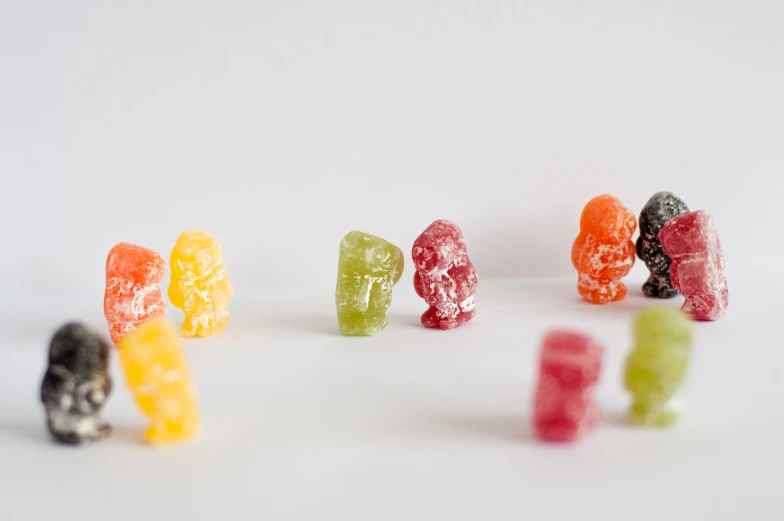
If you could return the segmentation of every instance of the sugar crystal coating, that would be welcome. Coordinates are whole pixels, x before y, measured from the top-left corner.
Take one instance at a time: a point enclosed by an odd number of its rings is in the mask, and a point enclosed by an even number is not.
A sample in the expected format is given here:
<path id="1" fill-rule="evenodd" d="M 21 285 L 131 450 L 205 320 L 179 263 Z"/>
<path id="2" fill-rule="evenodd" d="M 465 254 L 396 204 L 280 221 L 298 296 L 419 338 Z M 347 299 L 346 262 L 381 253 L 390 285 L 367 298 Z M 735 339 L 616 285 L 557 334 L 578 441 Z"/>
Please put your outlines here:
<path id="1" fill-rule="evenodd" d="M 412 254 L 415 268 L 414 281 L 415 292 L 431 307 L 421 316 L 421 323 L 428 328 L 452 329 L 459 326 L 473 318 L 476 313 L 474 298 L 478 285 L 478 276 L 468 256 L 465 242 L 461 229 L 455 224 L 446 220 L 436 220 L 416 240 L 412 249 Z"/>
<path id="2" fill-rule="evenodd" d="M 637 255 L 643 260 L 650 272 L 650 276 L 642 288 L 644 294 L 651 297 L 669 298 L 678 294 L 677 290 L 673 288 L 670 279 L 670 268 L 671 260 L 663 251 L 658 236 L 659 232 L 666 222 L 675 217 L 686 213 L 690 210 L 683 201 L 670 192 L 660 192 L 653 195 L 643 208 L 640 215 L 639 222 L 640 235 L 636 244 Z"/>
<path id="3" fill-rule="evenodd" d="M 166 305 L 163 299 L 158 285 L 164 276 L 164 262 L 160 255 L 154 251 L 140 246 L 128 243 L 119 243 L 111 249 L 106 261 L 106 284 L 104 300 L 104 311 L 110 330 L 112 340 L 116 345 L 130 331 L 151 318 L 162 316 L 166 314 Z"/>
<path id="4" fill-rule="evenodd" d="M 684 380 L 692 341 L 692 327 L 688 318 L 679 310 L 666 307 L 654 307 L 642 311 L 637 317 L 634 330 L 636 344 L 626 360 L 625 387 L 632 395 L 632 402 L 629 412 L 629 422 L 635 425 L 664 426 L 674 423 L 678 418 L 681 405 L 675 394 Z"/>
<path id="5" fill-rule="evenodd" d="M 539 378 L 535 394 L 534 409 L 534 429 L 537 437 L 542 441 L 559 442 L 569 442 L 574 441 L 587 431 L 593 428 L 598 421 L 599 413 L 598 408 L 592 396 L 592 389 L 598 381 L 601 368 L 603 349 L 598 343 L 588 336 L 570 331 L 556 330 L 550 332 L 545 336 L 541 350 Z"/>
<path id="6" fill-rule="evenodd" d="M 201 231 L 185 231 L 178 239 L 172 251 L 170 260 L 171 280 L 168 293 L 172 304 L 184 312 L 185 318 L 182 328 L 182 334 L 187 337 L 208 337 L 224 327 L 230 319 L 228 304 L 233 294 L 233 288 L 224 262 L 221 248 L 217 240 L 208 233 Z"/>
<path id="7" fill-rule="evenodd" d="M 682 310 L 694 320 L 715 321 L 724 314 L 728 306 L 728 289 L 722 247 L 712 218 L 708 212 L 701 210 L 674 217 L 664 225 L 659 234 L 663 250 L 672 260 L 670 275 L 673 287 L 681 292 L 686 298 Z"/>
<path id="8" fill-rule="evenodd" d="M 99 335 L 81 323 L 69 323 L 60 328 L 54 336 L 49 347 L 48 366 L 41 387 L 40 397 L 46 411 L 48 429 L 55 440 L 63 443 L 76 445 L 101 440 L 111 433 L 111 426 L 99 416 L 100 412 L 112 390 L 112 380 L 109 373 L 110 344 Z"/>
<path id="9" fill-rule="evenodd" d="M 581 296 L 591 303 L 602 304 L 622 300 L 627 294 L 627 288 L 620 280 L 630 272 L 635 260 L 635 247 L 631 239 L 636 227 L 636 218 L 615 196 L 605 194 L 596 197 L 587 203 L 582 213 L 580 223 L 580 232 L 572 246 L 572 262 L 578 273 L 578 291 Z"/>
<path id="10" fill-rule="evenodd" d="M 159 444 L 181 441 L 191 438 L 198 429 L 199 423 L 195 389 L 187 366 L 177 330 L 164 318 L 157 318 L 146 323 L 127 335 L 120 344 L 120 355 L 128 384 L 142 412 L 150 418 L 151 423 L 144 435 L 147 442 Z"/>
<path id="11" fill-rule="evenodd" d="M 386 312 L 391 304 L 393 287 L 401 277 L 404 266 L 403 254 L 400 248 L 378 237 L 354 230 L 341 239 L 336 290 L 336 307 L 341 333 L 348 336 L 372 336 L 384 329 L 388 323 Z"/>

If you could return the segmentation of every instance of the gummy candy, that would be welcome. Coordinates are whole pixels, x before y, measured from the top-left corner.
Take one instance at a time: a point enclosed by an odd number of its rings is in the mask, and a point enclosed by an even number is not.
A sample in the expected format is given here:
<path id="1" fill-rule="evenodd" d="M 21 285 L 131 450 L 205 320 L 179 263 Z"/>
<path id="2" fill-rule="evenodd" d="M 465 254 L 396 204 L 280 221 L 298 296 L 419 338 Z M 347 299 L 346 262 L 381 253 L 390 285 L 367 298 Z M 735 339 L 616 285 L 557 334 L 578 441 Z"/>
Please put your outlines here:
<path id="1" fill-rule="evenodd" d="M 716 320 L 724 314 L 728 305 L 728 288 L 721 244 L 712 218 L 709 213 L 701 210 L 676 217 L 667 222 L 659 233 L 659 237 L 664 253 L 670 256 L 672 260 L 670 274 L 673 287 L 681 292 L 686 298 L 682 310 L 694 320 Z"/>
<path id="2" fill-rule="evenodd" d="M 562 330 L 550 331 L 545 337 L 541 349 L 539 379 L 534 401 L 534 427 L 536 435 L 541 441 L 564 442 L 575 441 L 584 433 L 594 427 L 598 420 L 599 412 L 591 393 L 593 387 L 599 379 L 603 349 L 600 345 L 588 336 L 574 332 Z"/>
<path id="3" fill-rule="evenodd" d="M 635 244 L 630 240 L 636 228 L 636 220 L 633 214 L 613 195 L 600 195 L 589 201 L 583 210 L 580 222 L 580 233 L 573 244 L 572 253 L 572 262 L 578 273 L 578 293 L 589 302 L 600 304 L 622 300 L 627 294 L 627 288 L 620 280 L 630 272 L 635 260 Z"/>
<path id="4" fill-rule="evenodd" d="M 422 324 L 429 328 L 451 329 L 459 326 L 473 318 L 476 314 L 474 297 L 478 284 L 478 276 L 468 256 L 463 235 L 459 227 L 450 221 L 436 220 L 416 240 L 411 250 L 416 270 L 414 277 L 414 286 L 417 294 L 424 299 L 430 307 L 421 317 Z"/>
<path id="5" fill-rule="evenodd" d="M 659 232 L 666 222 L 674 217 L 687 213 L 689 209 L 683 201 L 670 192 L 660 192 L 653 195 L 643 208 L 639 218 L 639 225 L 640 235 L 637 240 L 636 247 L 638 257 L 643 260 L 650 272 L 650 276 L 642 288 L 644 294 L 651 297 L 670 298 L 678 294 L 677 290 L 673 288 L 670 279 L 670 269 L 671 259 L 663 252 L 658 236 Z"/>
<path id="6" fill-rule="evenodd" d="M 398 247 L 380 238 L 357 231 L 352 231 L 341 240 L 336 291 L 336 305 L 340 329 L 343 334 L 349 336 L 372 336 L 384 329 L 388 323 L 386 312 L 391 303 L 393 287 L 401 277 L 404 266 L 403 252 Z"/>
<path id="7" fill-rule="evenodd" d="M 626 360 L 625 387 L 632 395 L 632 403 L 629 413 L 629 421 L 636 425 L 659 426 L 669 425 L 678 419 L 680 404 L 675 396 L 678 388 L 684 380 L 692 339 L 691 325 L 687 317 L 677 309 L 665 307 L 654 307 L 642 311 L 638 316 L 635 323 L 635 331 L 636 345 Z"/>
<path id="8" fill-rule="evenodd" d="M 172 251 L 170 260 L 171 274 L 171 282 L 169 288 L 169 298 L 174 306 L 183 310 L 185 318 L 181 333 L 187 337 L 208 337 L 224 327 L 230 319 L 228 304 L 234 291 L 224 264 L 222 252 L 219 244 L 215 238 L 203 231 L 185 231 L 178 239 Z"/>
<path id="9" fill-rule="evenodd" d="M 106 285 L 104 301 L 104 311 L 110 330 L 112 340 L 116 345 L 130 331 L 151 318 L 165 315 L 167 308 L 158 285 L 164 275 L 164 262 L 160 255 L 152 250 L 129 243 L 119 243 L 111 249 L 106 262 Z"/>
<path id="10" fill-rule="evenodd" d="M 120 344 L 120 354 L 128 384 L 142 412 L 150 418 L 151 424 L 145 432 L 145 439 L 151 443 L 166 443 L 186 440 L 194 435 L 199 425 L 199 420 L 194 386 L 187 367 L 177 331 L 169 322 L 162 318 L 156 318 L 144 324 L 126 336 Z"/>
<path id="11" fill-rule="evenodd" d="M 69 444 L 80 444 L 101 440 L 111 433 L 111 426 L 98 415 L 112 391 L 112 380 L 109 373 L 109 354 L 111 349 L 109 343 L 86 326 L 78 323 L 69 323 L 60 328 L 52 339 L 49 350 L 48 367 L 41 386 L 41 399 L 46 409 L 48 429 L 56 441 Z"/>

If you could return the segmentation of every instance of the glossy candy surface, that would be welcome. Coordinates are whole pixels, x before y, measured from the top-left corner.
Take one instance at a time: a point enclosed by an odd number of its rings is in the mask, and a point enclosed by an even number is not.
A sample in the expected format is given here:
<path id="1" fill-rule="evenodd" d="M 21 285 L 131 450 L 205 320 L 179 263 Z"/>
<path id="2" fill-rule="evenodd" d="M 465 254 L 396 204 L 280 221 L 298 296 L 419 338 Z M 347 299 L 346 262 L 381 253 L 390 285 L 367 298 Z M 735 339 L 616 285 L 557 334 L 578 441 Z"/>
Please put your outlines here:
<path id="1" fill-rule="evenodd" d="M 414 283 L 415 291 L 430 307 L 421 317 L 422 324 L 429 328 L 451 329 L 461 325 L 474 317 L 476 313 L 474 298 L 478 285 L 478 276 L 468 256 L 464 238 L 461 230 L 456 224 L 445 220 L 438 220 L 431 224 L 416 240 L 412 249 L 412 254 L 415 268 Z"/>
<path id="2" fill-rule="evenodd" d="M 709 321 L 717 320 L 725 313 L 728 306 L 728 288 L 722 249 L 713 219 L 707 212 L 701 210 L 682 215 L 669 220 L 660 231 L 659 236 L 663 250 L 672 260 L 670 275 L 673 287 L 681 292 L 685 298 L 682 310 L 693 319 Z"/>
<path id="3" fill-rule="evenodd" d="M 152 250 L 129 243 L 120 243 L 113 247 L 107 258 L 106 267 L 106 284 L 104 300 L 104 311 L 109 327 L 112 340 L 116 345 L 129 332 L 151 318 L 163 316 L 166 312 L 166 305 L 162 298 L 161 290 L 158 285 L 164 276 L 164 262 L 160 255 Z"/>
<path id="4" fill-rule="evenodd" d="M 601 195 L 589 201 L 582 213 L 580 223 L 580 233 L 572 245 L 572 262 L 578 273 L 578 291 L 581 296 L 591 303 L 602 304 L 622 300 L 627 294 L 627 288 L 620 280 L 630 272 L 635 260 L 635 246 L 631 239 L 636 227 L 636 220 L 633 214 L 613 195 Z"/>
<path id="5" fill-rule="evenodd" d="M 195 391 L 180 342 L 180 338 L 176 329 L 166 319 L 158 318 L 144 324 L 126 336 L 120 344 L 120 356 L 125 372 L 128 384 L 142 412 L 150 418 L 151 424 L 146 431 L 144 437 L 150 443 L 167 443 L 185 440 L 191 438 L 199 427 L 199 420 Z"/>
<path id="6" fill-rule="evenodd" d="M 632 403 L 629 413 L 629 422 L 636 425 L 659 426 L 669 425 L 677 420 L 680 409 L 680 403 L 676 396 L 677 391 L 684 379 L 692 342 L 692 326 L 687 316 L 677 309 L 666 307 L 654 307 L 642 311 L 636 319 L 634 331 L 636 344 L 626 360 L 625 387 L 632 395 Z"/>
<path id="7" fill-rule="evenodd" d="M 335 299 L 339 324 L 342 334 L 349 336 L 372 336 L 384 329 L 388 323 L 386 312 L 391 304 L 393 287 L 401 277 L 404 266 L 403 252 L 398 247 L 381 238 L 353 230 L 341 239 Z"/>
<path id="8" fill-rule="evenodd" d="M 170 260 L 171 274 L 171 282 L 169 288 L 169 297 L 173 305 L 184 312 L 185 318 L 182 328 L 182 334 L 187 337 L 208 337 L 224 327 L 230 321 L 229 302 L 233 294 L 233 288 L 224 262 L 221 248 L 217 240 L 208 233 L 201 231 L 186 231 L 179 237 L 172 251 Z"/>
<path id="9" fill-rule="evenodd" d="M 594 427 L 598 420 L 599 414 L 598 408 L 592 396 L 592 389 L 599 379 L 603 350 L 601 346 L 590 337 L 576 332 L 561 330 L 556 330 L 548 333 L 544 339 L 540 355 L 539 378 L 534 400 L 534 428 L 537 438 L 543 441 L 556 442 L 569 442 L 577 440 L 581 435 Z"/>

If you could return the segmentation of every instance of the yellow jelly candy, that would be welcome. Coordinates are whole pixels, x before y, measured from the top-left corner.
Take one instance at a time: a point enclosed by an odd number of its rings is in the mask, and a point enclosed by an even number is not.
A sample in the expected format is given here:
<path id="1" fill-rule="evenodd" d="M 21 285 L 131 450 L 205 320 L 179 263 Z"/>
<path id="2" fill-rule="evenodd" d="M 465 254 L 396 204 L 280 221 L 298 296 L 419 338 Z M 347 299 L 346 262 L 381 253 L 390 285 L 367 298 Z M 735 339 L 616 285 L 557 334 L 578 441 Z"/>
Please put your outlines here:
<path id="1" fill-rule="evenodd" d="M 170 260 L 171 280 L 168 293 L 171 303 L 185 312 L 185 320 L 182 329 L 182 334 L 187 337 L 206 337 L 212 335 L 226 325 L 229 320 L 228 304 L 234 292 L 224 263 L 220 246 L 215 238 L 203 231 L 186 231 L 179 237 L 172 251 Z"/>
<path id="2" fill-rule="evenodd" d="M 128 384 L 141 410 L 150 418 L 152 423 L 145 432 L 145 439 L 151 443 L 167 443 L 185 440 L 191 438 L 198 428 L 199 420 L 194 386 L 186 364 L 178 333 L 172 324 L 162 318 L 157 318 L 145 323 L 124 337 L 119 346 L 121 360 L 124 367 Z"/>

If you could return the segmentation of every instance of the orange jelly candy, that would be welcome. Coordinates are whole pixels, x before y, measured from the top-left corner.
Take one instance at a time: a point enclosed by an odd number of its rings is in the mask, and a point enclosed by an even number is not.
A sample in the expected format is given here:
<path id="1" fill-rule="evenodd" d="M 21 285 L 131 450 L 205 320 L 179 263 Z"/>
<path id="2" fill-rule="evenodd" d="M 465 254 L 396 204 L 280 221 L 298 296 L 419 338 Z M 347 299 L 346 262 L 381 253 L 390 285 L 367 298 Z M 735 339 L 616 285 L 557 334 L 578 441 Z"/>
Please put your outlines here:
<path id="1" fill-rule="evenodd" d="M 104 301 L 104 311 L 110 330 L 111 337 L 115 344 L 119 344 L 123 337 L 143 323 L 153 318 L 165 315 L 167 309 L 158 284 L 163 279 L 165 263 L 159 254 L 152 250 L 129 243 L 120 243 L 113 247 L 108 256 L 106 266 L 106 287 Z"/>
<path id="2" fill-rule="evenodd" d="M 583 209 L 580 222 L 580 233 L 572 246 L 572 262 L 578 273 L 578 291 L 581 296 L 591 303 L 602 304 L 622 300 L 627 294 L 627 288 L 620 280 L 630 272 L 635 260 L 635 246 L 631 239 L 636 229 L 637 223 L 634 214 L 629 210 L 614 196 L 605 194 L 594 198 Z"/>

